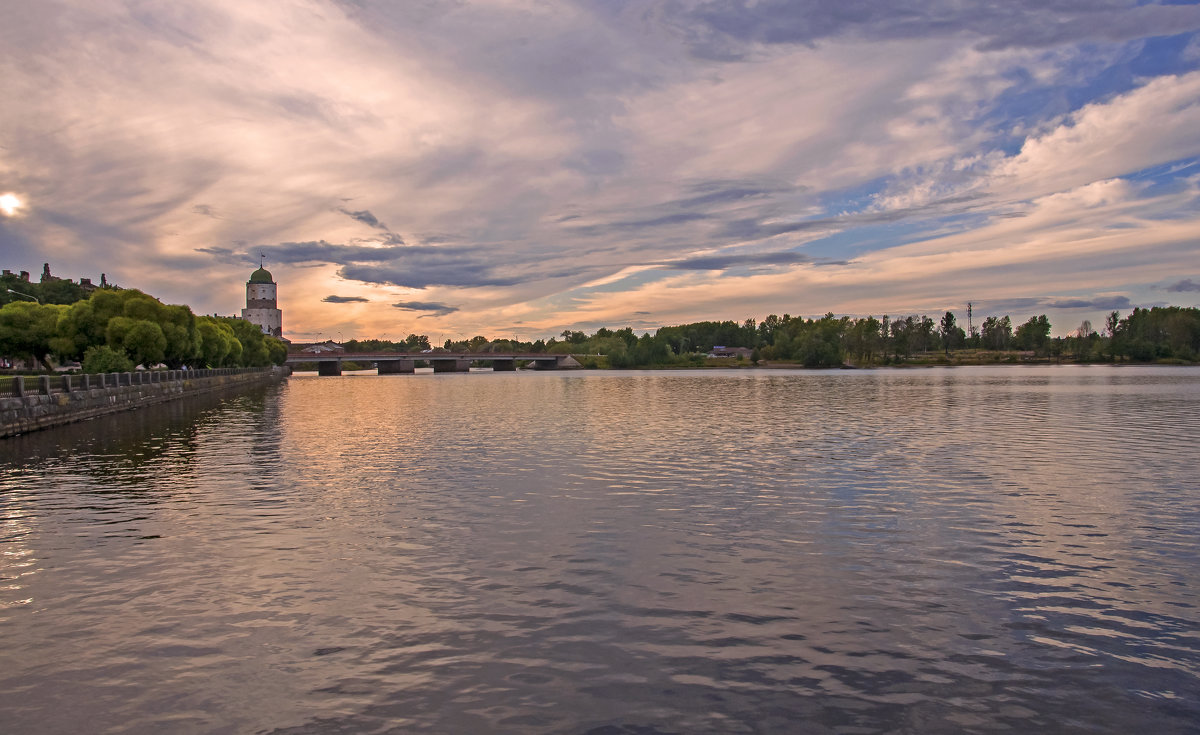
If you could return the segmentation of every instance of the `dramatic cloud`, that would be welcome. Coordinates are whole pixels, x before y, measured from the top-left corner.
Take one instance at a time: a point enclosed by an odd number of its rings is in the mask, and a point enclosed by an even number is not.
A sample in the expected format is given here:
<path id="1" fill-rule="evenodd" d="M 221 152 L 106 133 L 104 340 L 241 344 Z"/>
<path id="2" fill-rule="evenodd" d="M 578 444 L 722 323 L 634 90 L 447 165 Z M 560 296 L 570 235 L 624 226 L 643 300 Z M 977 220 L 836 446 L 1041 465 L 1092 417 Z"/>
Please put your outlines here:
<path id="1" fill-rule="evenodd" d="M 702 270 L 706 271 L 725 270 L 738 267 L 773 266 L 789 266 L 803 264 L 818 263 L 828 265 L 846 265 L 845 261 L 815 260 L 806 254 L 797 252 L 767 252 L 763 253 L 741 253 L 701 256 L 660 264 L 664 268 L 687 270 Z"/>
<path id="2" fill-rule="evenodd" d="M 345 208 L 338 208 L 338 211 L 350 217 L 350 218 L 368 225 L 374 228 L 386 231 L 388 230 L 387 226 L 380 222 L 371 212 L 366 210 L 356 211 L 352 211 Z"/>
<path id="3" fill-rule="evenodd" d="M 8 14 L 0 30 L 0 98 L 20 102 L 0 106 L 0 191 L 21 203 L 0 213 L 0 248 L 5 268 L 98 277 L 140 288 L 205 313 L 235 313 L 244 299 L 245 280 L 262 258 L 278 284 L 286 328 L 301 333 L 393 334 L 418 318 L 484 334 L 520 323 L 522 334 L 548 336 L 581 324 L 640 325 L 793 313 L 929 313 L 1008 301 L 1018 310 L 1097 320 L 1112 309 L 1190 291 L 1200 205 L 1200 5 L 1136 0 L 985 0 L 873 3 L 808 0 L 670 0 L 655 3 L 335 0 L 127 2 L 52 0 Z"/>
<path id="4" fill-rule="evenodd" d="M 288 242 L 271 245 L 262 245 L 252 250 L 261 252 L 274 261 L 293 264 L 318 262 L 339 264 L 368 262 L 381 263 L 389 262 L 401 257 L 408 248 L 400 246 L 386 246 L 382 247 L 333 244 L 322 241 Z"/>
<path id="5" fill-rule="evenodd" d="M 1200 284 L 1189 278 L 1178 281 L 1166 287 L 1165 290 L 1169 292 L 1181 293 L 1184 292 L 1200 292 Z"/>
<path id="6" fill-rule="evenodd" d="M 1122 296 L 1111 296 L 1091 299 L 1080 299 L 1048 300 L 1044 302 L 1045 307 L 1051 309 L 1079 309 L 1102 310 L 1106 311 L 1128 309 L 1132 306 L 1128 297 Z"/>
<path id="7" fill-rule="evenodd" d="M 399 302 L 391 305 L 395 308 L 407 311 L 424 312 L 430 312 L 424 316 L 444 316 L 458 311 L 458 308 L 444 304 L 432 302 Z"/>
<path id="8" fill-rule="evenodd" d="M 979 39 L 984 48 L 996 50 L 1010 47 L 1037 48 L 1087 41 L 1119 42 L 1153 35 L 1171 35 L 1200 28 L 1200 10 L 1193 7 L 1147 6 L 1128 0 L 1101 0 L 1085 3 L 1074 0 L 1013 0 L 1002 4 L 980 1 L 930 0 L 918 3 L 862 3 L 851 5 L 813 0 L 708 0 L 683 10 L 677 22 L 696 54 L 717 59 L 741 59 L 757 44 L 810 44 L 821 39 L 846 35 L 870 39 L 914 39 L 965 35 Z"/>

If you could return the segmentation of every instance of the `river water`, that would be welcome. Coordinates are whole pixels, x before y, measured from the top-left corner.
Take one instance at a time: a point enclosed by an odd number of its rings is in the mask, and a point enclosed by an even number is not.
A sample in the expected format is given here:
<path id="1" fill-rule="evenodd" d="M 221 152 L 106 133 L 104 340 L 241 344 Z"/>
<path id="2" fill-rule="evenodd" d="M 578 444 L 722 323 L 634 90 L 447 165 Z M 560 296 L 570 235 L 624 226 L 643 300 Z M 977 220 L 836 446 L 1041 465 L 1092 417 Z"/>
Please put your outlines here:
<path id="1" fill-rule="evenodd" d="M 694 371 L 305 376 L 237 397 L 190 401 L 0 441 L 0 731 L 8 733 L 571 733 L 645 735 L 663 733 L 1198 732 L 1200 715 L 1200 370 L 1181 368 L 1011 367 L 864 371 Z"/>

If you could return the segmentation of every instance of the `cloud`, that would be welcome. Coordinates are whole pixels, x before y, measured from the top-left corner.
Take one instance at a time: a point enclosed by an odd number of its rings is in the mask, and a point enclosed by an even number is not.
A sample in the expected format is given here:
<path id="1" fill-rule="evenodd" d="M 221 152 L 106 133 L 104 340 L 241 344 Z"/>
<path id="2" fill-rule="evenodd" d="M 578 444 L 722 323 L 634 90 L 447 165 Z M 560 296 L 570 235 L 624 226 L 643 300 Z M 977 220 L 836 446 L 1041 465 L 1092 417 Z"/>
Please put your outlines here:
<path id="1" fill-rule="evenodd" d="M 234 250 L 229 248 L 215 247 L 194 248 L 195 252 L 199 252 L 223 257 L 236 254 Z"/>
<path id="2" fill-rule="evenodd" d="M 1019 152 L 990 171 L 988 187 L 993 194 L 1024 199 L 1074 188 L 1094 182 L 1128 175 L 1149 168 L 1200 154 L 1200 71 L 1188 74 L 1155 78 L 1138 88 L 1109 100 L 1086 105 L 1043 134 L 1027 138 Z"/>
<path id="3" fill-rule="evenodd" d="M 322 299 L 322 302 L 329 303 L 368 303 L 369 299 L 363 297 L 353 296 L 348 296 L 328 295 Z"/>
<path id="4" fill-rule="evenodd" d="M 459 308 L 436 302 L 428 302 L 408 301 L 394 303 L 391 305 L 395 308 L 407 311 L 426 312 L 431 312 L 421 317 L 440 316 L 444 316 L 459 311 Z"/>
<path id="5" fill-rule="evenodd" d="M 441 252 L 432 254 L 410 254 L 400 264 L 381 266 L 347 265 L 337 270 L 340 277 L 365 283 L 380 284 L 417 289 L 439 286 L 470 288 L 490 286 L 511 286 L 522 282 L 522 278 L 516 275 L 507 276 L 498 274 L 496 268 L 488 264 Z"/>
<path id="6" fill-rule="evenodd" d="M 1027 313 L 1043 307 L 1046 299 L 1038 298 L 1022 297 L 1024 298 L 992 299 L 974 302 L 974 312 L 979 315 L 1008 313 L 1013 312 L 1022 312 Z"/>
<path id="7" fill-rule="evenodd" d="M 317 241 L 286 242 L 269 245 L 261 245 L 254 249 L 266 255 L 269 260 L 292 264 L 316 262 L 342 264 L 372 262 L 379 263 L 392 261 L 400 257 L 409 248 L 402 246 L 386 246 L 382 247 L 336 244 L 321 240 Z"/>
<path id="8" fill-rule="evenodd" d="M 672 204 L 686 208 L 701 206 L 741 203 L 767 197 L 775 193 L 786 190 L 781 187 L 767 187 L 757 186 L 751 183 L 725 182 L 717 181 L 693 186 L 694 195 L 672 202 Z"/>
<path id="9" fill-rule="evenodd" d="M 584 236 L 594 237 L 624 232 L 629 232 L 687 223 L 707 219 L 709 215 L 693 212 L 683 212 L 658 216 L 645 219 L 609 222 L 601 224 L 582 226 L 575 226 L 568 228 L 573 234 Z"/>
<path id="10" fill-rule="evenodd" d="M 739 267 L 768 266 L 788 266 L 806 264 L 831 265 L 845 265 L 847 261 L 837 261 L 825 259 L 815 259 L 806 254 L 797 252 L 765 252 L 761 253 L 741 253 L 719 254 L 700 256 L 657 264 L 663 268 L 683 270 L 696 270 L 700 271 L 723 270 Z"/>
<path id="11" fill-rule="evenodd" d="M 1196 283 L 1191 278 L 1183 279 L 1165 287 L 1165 291 L 1178 293 L 1187 292 L 1200 292 L 1200 283 Z"/>
<path id="12" fill-rule="evenodd" d="M 1154 289 L 1192 271 L 1200 146 L 1200 77 L 1194 69 L 1198 7 L 1120 0 L 982 0 L 885 3 L 760 0 L 674 0 L 645 4 L 592 0 L 482 3 L 295 0 L 146 5 L 124 14 L 81 0 L 60 0 L 10 15 L 0 50 L 0 98 L 22 100 L 0 108 L 0 179 L 31 202 L 30 215 L 0 229 L 13 268 L 82 272 L 103 252 L 108 277 L 204 312 L 228 313 L 244 299 L 244 278 L 263 253 L 278 282 L 290 329 L 314 331 L 353 318 L 355 333 L 384 332 L 405 315 L 388 303 L 456 304 L 456 323 L 480 332 L 520 320 L 531 330 L 571 323 L 614 323 L 633 314 L 646 322 L 744 314 L 907 311 L 1005 297 L 1014 283 L 1050 303 L 1093 301 L 1113 292 L 1147 304 Z M 359 292 L 341 279 L 372 285 L 370 303 L 348 310 L 319 295 Z M 1170 43 L 1141 43 L 1168 32 Z"/>
<path id="13" fill-rule="evenodd" d="M 350 217 L 350 218 L 368 225 L 374 228 L 390 232 L 388 227 L 380 221 L 369 210 L 352 211 L 346 208 L 338 208 L 338 211 Z"/>
<path id="14" fill-rule="evenodd" d="M 1109 295 L 1087 298 L 1025 297 L 1001 299 L 985 299 L 974 302 L 974 312 L 978 316 L 1009 314 L 1037 314 L 1049 311 L 1062 310 L 1076 310 L 1107 311 L 1131 309 L 1133 305 L 1129 297 L 1121 295 Z"/>
<path id="15" fill-rule="evenodd" d="M 291 265 L 336 265 L 338 277 L 363 283 L 422 289 L 434 286 L 466 288 L 514 285 L 531 280 L 593 273 L 595 269 L 580 265 L 570 268 L 555 263 L 522 262 L 503 252 L 480 246 L 429 245 L 349 245 L 318 240 L 266 244 L 238 250 L 218 247 L 195 248 L 196 251 L 215 256 L 223 262 L 243 263 L 256 262 L 258 253 L 266 256 L 267 262 Z"/>
<path id="16" fill-rule="evenodd" d="M 1042 302 L 1045 307 L 1051 309 L 1082 309 L 1103 310 L 1107 311 L 1127 309 L 1131 308 L 1131 303 L 1129 298 L 1125 296 L 1109 296 L 1089 299 L 1082 299 L 1046 300 Z"/>
<path id="17" fill-rule="evenodd" d="M 887 206 L 829 216 L 786 222 L 749 219 L 735 219 L 726 223 L 720 232 L 723 237 L 736 240 L 760 240 L 790 233 L 821 232 L 836 232 L 863 226 L 895 223 L 919 217 L 942 216 L 965 213 L 975 208 L 975 203 L 984 196 L 976 193 L 962 193 L 903 206 Z"/>
<path id="18" fill-rule="evenodd" d="M 832 3 L 819 0 L 710 0 L 687 5 L 673 3 L 675 24 L 693 52 L 702 57 L 717 60 L 738 60 L 753 55 L 755 47 L 788 44 L 810 45 L 820 40 L 847 36 L 871 40 L 884 40 L 964 36 L 976 38 L 983 49 L 1040 48 L 1079 42 L 1118 42 L 1146 37 L 1172 35 L 1200 28 L 1200 11 L 1193 7 L 1150 5 L 1118 0 L 1083 3 L 1072 0 L 1014 0 L 1000 4 L 983 1 L 965 2 L 941 0 L 919 3 Z"/>

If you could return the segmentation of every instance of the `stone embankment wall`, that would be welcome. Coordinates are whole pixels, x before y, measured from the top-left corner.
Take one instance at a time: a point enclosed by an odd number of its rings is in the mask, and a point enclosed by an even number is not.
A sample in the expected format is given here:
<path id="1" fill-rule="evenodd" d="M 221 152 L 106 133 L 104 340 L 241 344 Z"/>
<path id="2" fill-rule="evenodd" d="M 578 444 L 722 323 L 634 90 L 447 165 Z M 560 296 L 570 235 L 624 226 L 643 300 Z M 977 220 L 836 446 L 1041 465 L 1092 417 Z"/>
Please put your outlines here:
<path id="1" fill-rule="evenodd" d="M 269 368 L 232 368 L 199 370 L 145 371 L 96 375 L 18 376 L 5 381 L 0 396 L 0 437 L 9 436 L 214 391 L 261 385 L 279 380 L 291 373 L 289 367 Z"/>

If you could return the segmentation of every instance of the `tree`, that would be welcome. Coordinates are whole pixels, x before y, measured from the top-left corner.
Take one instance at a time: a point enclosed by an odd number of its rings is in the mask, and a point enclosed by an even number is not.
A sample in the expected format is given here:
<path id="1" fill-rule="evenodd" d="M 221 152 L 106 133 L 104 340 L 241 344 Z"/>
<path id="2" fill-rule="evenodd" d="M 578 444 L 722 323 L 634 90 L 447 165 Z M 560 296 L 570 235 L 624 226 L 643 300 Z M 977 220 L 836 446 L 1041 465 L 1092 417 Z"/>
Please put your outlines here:
<path id="1" fill-rule="evenodd" d="M 241 347 L 241 353 L 236 364 L 243 366 L 266 366 L 271 364 L 271 356 L 266 344 L 266 337 L 259 326 L 241 319 L 228 319 L 224 321 L 232 330 Z"/>
<path id="2" fill-rule="evenodd" d="M 893 321 L 891 325 L 892 339 L 892 347 L 897 357 L 901 355 L 907 358 L 911 353 L 917 330 L 916 320 L 914 316 L 910 316 L 902 320 Z"/>
<path id="3" fill-rule="evenodd" d="M 208 367 L 221 367 L 239 362 L 242 350 L 240 343 L 225 319 L 204 316 L 197 319 L 196 331 L 200 339 L 200 347 L 197 357 L 201 365 Z"/>
<path id="4" fill-rule="evenodd" d="M 1115 361 L 1118 352 L 1118 332 L 1120 324 L 1120 319 L 1119 312 L 1114 310 L 1106 317 L 1106 331 L 1109 338 L 1109 358 Z"/>
<path id="5" fill-rule="evenodd" d="M 282 365 L 287 361 L 288 353 L 288 348 L 286 343 L 279 339 L 272 336 L 266 336 L 264 341 L 268 354 L 268 358 L 271 364 L 278 365 Z"/>
<path id="6" fill-rule="evenodd" d="M 93 374 L 116 372 L 127 372 L 133 370 L 134 364 L 123 351 L 115 350 L 106 345 L 94 345 L 85 351 L 82 363 L 83 372 Z"/>
<path id="7" fill-rule="evenodd" d="M 423 351 L 431 349 L 431 344 L 427 335 L 418 335 L 414 333 L 409 335 L 405 340 L 402 346 L 403 351 L 410 352 L 414 352 Z"/>
<path id="8" fill-rule="evenodd" d="M 848 352 L 856 356 L 865 364 L 873 363 L 875 355 L 880 349 L 883 343 L 881 336 L 882 324 L 873 317 L 869 317 L 857 320 L 845 333 L 845 346 Z"/>
<path id="9" fill-rule="evenodd" d="M 1050 339 L 1051 326 L 1045 314 L 1036 317 L 1032 317 L 1026 322 L 1018 327 L 1014 336 L 1015 341 L 1020 349 L 1038 352 L 1045 352 Z"/>
<path id="10" fill-rule="evenodd" d="M 133 320 L 122 336 L 121 345 L 134 363 L 150 368 L 163 361 L 167 345 L 167 340 L 160 325 L 150 320 Z"/>
<path id="11" fill-rule="evenodd" d="M 838 346 L 824 339 L 816 332 L 810 332 L 803 340 L 794 354 L 806 367 L 830 367 L 842 365 L 841 355 Z"/>
<path id="12" fill-rule="evenodd" d="M 196 317 L 188 307 L 180 305 L 161 305 L 158 322 L 166 339 L 163 361 L 172 369 L 176 369 L 189 362 L 199 355 L 201 348 L 201 338 L 196 329 Z"/>
<path id="13" fill-rule="evenodd" d="M 1005 315 L 1001 320 L 990 316 L 984 320 L 981 331 L 981 339 L 984 347 L 993 350 L 1008 350 L 1013 336 L 1010 316 Z"/>
<path id="14" fill-rule="evenodd" d="M 940 331 L 943 341 L 945 352 L 948 356 L 949 354 L 952 340 L 955 334 L 956 326 L 956 318 L 952 312 L 947 311 L 940 322 Z"/>
<path id="15" fill-rule="evenodd" d="M 61 313 L 69 307 L 58 305 L 47 305 L 26 301 L 13 301 L 0 308 L 0 354 L 15 356 L 27 356 L 40 363 L 48 371 L 53 370 L 47 358 L 52 349 L 51 342 L 57 335 L 57 323 Z"/>
<path id="16" fill-rule="evenodd" d="M 102 322 L 96 312 L 95 304 L 89 299 L 74 303 L 65 309 L 60 315 L 56 325 L 56 333 L 57 339 L 55 351 L 68 359 L 79 359 L 89 347 L 101 345 L 106 341 L 105 333 L 107 317 Z"/>

